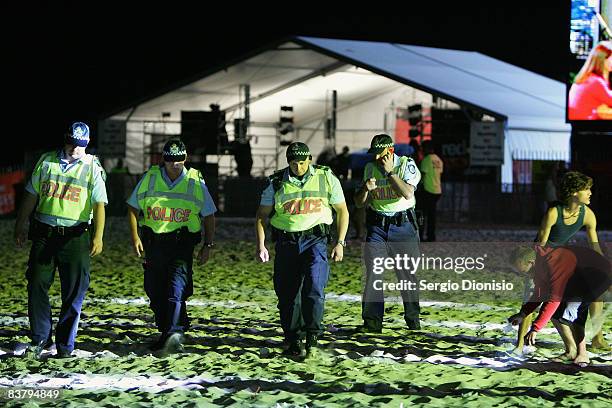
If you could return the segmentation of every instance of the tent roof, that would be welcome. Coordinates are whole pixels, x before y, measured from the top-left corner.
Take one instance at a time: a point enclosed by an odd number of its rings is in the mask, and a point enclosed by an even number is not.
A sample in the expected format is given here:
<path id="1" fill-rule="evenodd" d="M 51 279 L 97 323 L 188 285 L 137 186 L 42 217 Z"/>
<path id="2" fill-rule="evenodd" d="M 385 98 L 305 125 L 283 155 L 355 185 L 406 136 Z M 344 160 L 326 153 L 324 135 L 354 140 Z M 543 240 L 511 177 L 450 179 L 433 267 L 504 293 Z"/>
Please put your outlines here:
<path id="1" fill-rule="evenodd" d="M 474 106 L 498 117 L 506 117 L 510 128 L 532 128 L 546 130 L 569 130 L 569 125 L 565 123 L 565 84 L 476 52 L 462 51 L 387 43 L 329 39 L 306 37 L 298 37 L 298 40 L 323 52 L 396 80 L 443 97 L 460 104 Z"/>
<path id="2" fill-rule="evenodd" d="M 300 122 L 318 115 L 321 105 L 321 93 L 328 89 L 337 89 L 341 103 L 350 104 L 395 88 L 402 83 L 462 105 L 471 106 L 498 118 L 507 119 L 509 128 L 567 131 L 570 127 L 565 122 L 565 87 L 562 83 L 475 52 L 470 52 L 386 43 L 301 37 L 294 37 L 254 52 L 245 58 L 211 70 L 178 86 L 123 108 L 120 114 L 127 117 L 130 108 L 137 107 L 137 116 L 158 118 L 162 110 L 186 110 L 207 109 L 210 103 L 218 103 L 222 110 L 231 111 L 240 105 L 239 84 L 249 83 L 253 113 L 260 109 L 270 121 L 278 119 L 278 105 L 292 97 L 303 105 L 295 110 L 303 116 L 295 118 Z M 257 103 L 267 99 L 275 101 L 274 107 Z M 367 77 L 368 71 L 381 75 Z"/>

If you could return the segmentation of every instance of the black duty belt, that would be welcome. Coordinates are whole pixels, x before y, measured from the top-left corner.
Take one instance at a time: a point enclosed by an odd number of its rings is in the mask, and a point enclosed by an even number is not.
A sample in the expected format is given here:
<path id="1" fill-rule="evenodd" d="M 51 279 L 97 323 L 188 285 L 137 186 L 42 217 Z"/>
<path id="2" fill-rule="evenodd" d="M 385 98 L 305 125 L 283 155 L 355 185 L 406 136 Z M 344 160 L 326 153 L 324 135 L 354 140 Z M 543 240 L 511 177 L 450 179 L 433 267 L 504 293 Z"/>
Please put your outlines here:
<path id="1" fill-rule="evenodd" d="M 59 226 L 51 226 L 47 224 L 41 222 L 37 220 L 33 220 L 32 227 L 32 231 L 35 237 L 73 237 L 80 235 L 89 229 L 90 225 L 84 222 L 74 226 L 69 227 Z"/>
<path id="2" fill-rule="evenodd" d="M 398 212 L 392 216 L 387 216 L 376 212 L 370 209 L 367 210 L 366 215 L 366 224 L 380 227 L 385 228 L 390 225 L 395 225 L 400 226 L 409 221 L 416 229 L 417 227 L 416 219 L 413 208 L 407 210 Z"/>
<path id="3" fill-rule="evenodd" d="M 183 227 L 174 231 L 165 233 L 154 233 L 152 229 L 148 227 L 143 226 L 141 230 L 142 235 L 145 240 L 165 243 L 177 242 L 188 243 L 192 243 L 196 244 L 200 242 L 201 238 L 201 233 L 199 232 L 193 233 L 189 231 L 187 227 Z"/>
<path id="4" fill-rule="evenodd" d="M 286 240 L 297 240 L 302 236 L 306 236 L 327 237 L 330 233 L 330 226 L 326 224 L 319 224 L 311 228 L 303 231 L 294 232 L 290 232 L 278 229 L 272 226 L 272 235 L 275 240 L 279 239 Z"/>

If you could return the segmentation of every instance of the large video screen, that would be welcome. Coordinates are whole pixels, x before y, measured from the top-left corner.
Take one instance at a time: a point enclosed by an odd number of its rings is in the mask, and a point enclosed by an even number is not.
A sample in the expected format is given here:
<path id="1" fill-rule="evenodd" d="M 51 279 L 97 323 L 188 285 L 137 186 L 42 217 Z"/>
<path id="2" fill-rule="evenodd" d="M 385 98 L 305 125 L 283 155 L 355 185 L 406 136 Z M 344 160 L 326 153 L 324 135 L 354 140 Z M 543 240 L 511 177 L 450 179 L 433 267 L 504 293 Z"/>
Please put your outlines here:
<path id="1" fill-rule="evenodd" d="M 595 121 L 612 120 L 612 92 L 609 73 L 612 69 L 612 0 L 571 0 L 571 15 L 569 44 L 572 57 L 568 80 L 567 117 L 568 121 Z"/>

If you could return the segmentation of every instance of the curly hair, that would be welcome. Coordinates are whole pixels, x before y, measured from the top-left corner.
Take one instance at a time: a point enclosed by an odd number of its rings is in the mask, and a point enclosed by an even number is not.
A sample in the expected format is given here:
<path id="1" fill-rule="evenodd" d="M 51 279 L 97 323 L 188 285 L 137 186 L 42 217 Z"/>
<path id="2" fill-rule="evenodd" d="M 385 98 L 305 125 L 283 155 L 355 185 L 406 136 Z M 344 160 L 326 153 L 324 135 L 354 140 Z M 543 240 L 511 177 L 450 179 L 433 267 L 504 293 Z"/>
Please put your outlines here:
<path id="1" fill-rule="evenodd" d="M 560 185 L 560 189 L 559 198 L 562 202 L 566 203 L 570 199 L 574 193 L 591 188 L 593 184 L 593 179 L 579 172 L 573 171 L 565 173 L 562 179 Z"/>

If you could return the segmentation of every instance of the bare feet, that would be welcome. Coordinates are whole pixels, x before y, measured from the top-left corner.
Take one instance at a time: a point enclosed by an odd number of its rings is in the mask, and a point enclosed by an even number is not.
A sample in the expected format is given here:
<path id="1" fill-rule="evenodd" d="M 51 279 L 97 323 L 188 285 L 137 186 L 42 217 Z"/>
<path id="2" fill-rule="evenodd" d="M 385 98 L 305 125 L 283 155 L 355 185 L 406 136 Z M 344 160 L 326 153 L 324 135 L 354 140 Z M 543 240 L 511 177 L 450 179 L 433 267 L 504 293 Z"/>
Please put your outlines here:
<path id="1" fill-rule="evenodd" d="M 566 362 L 574 360 L 577 358 L 577 352 L 573 351 L 569 351 L 571 352 L 566 352 L 552 359 L 553 361 L 558 362 Z"/>
<path id="2" fill-rule="evenodd" d="M 573 361 L 573 363 L 583 368 L 587 366 L 590 362 L 588 355 L 584 354 L 580 354 L 576 356 L 576 357 Z"/>
<path id="3" fill-rule="evenodd" d="M 592 349 L 600 351 L 611 351 L 612 347 L 608 344 L 601 334 L 599 334 L 592 339 L 591 345 Z"/>
<path id="4" fill-rule="evenodd" d="M 519 356 L 522 356 L 523 354 L 523 346 L 517 346 L 516 348 L 512 350 L 511 354 Z"/>

